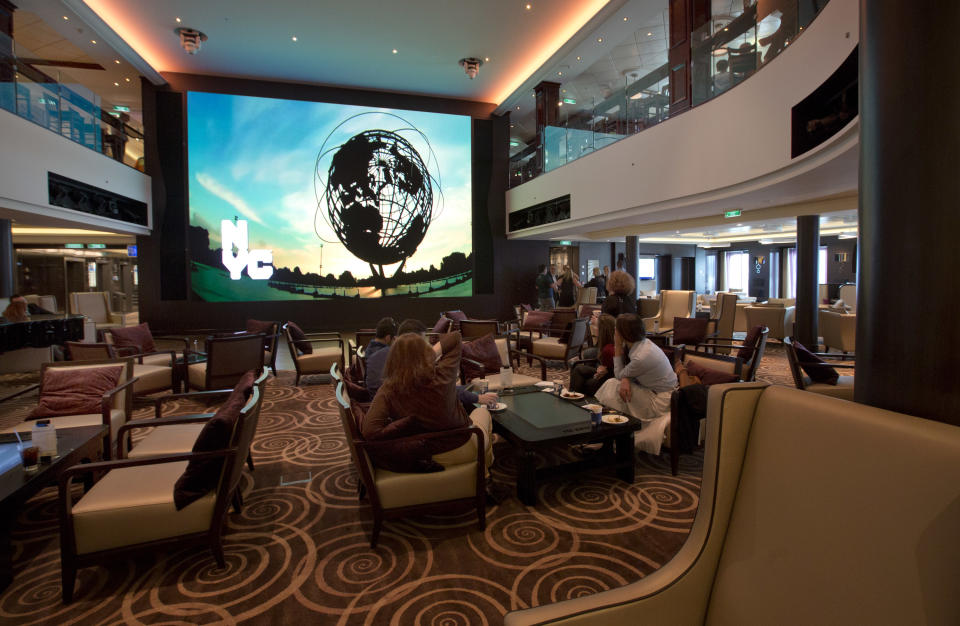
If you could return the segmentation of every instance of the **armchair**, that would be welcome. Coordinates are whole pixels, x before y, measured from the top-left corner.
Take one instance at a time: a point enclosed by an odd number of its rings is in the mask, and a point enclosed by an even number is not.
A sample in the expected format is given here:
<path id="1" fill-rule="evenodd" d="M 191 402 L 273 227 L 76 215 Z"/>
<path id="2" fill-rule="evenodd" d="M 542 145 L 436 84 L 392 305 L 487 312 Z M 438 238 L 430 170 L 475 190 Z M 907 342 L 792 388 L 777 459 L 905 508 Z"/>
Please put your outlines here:
<path id="1" fill-rule="evenodd" d="M 302 337 L 294 338 L 291 333 L 291 325 L 288 321 L 283 327 L 291 357 L 294 363 L 296 371 L 295 385 L 299 385 L 300 377 L 319 374 L 327 374 L 332 364 L 339 363 L 342 370 L 344 366 L 343 359 L 344 342 L 339 333 L 302 333 Z"/>
<path id="2" fill-rule="evenodd" d="M 499 366 L 496 370 L 486 369 L 483 364 L 461 356 L 461 382 L 465 384 L 470 383 L 475 383 L 481 380 L 486 382 L 489 390 L 496 391 L 503 389 L 503 384 L 500 373 L 501 368 L 511 366 L 512 357 L 519 355 L 525 356 L 525 354 L 511 348 L 507 337 L 494 338 L 500 358 Z M 512 387 L 519 387 L 532 385 L 546 378 L 537 378 L 513 372 L 512 377 Z M 468 380 L 463 365 L 468 362 L 478 369 L 484 369 L 484 378 L 475 378 Z"/>
<path id="3" fill-rule="evenodd" d="M 69 373 L 81 369 L 121 365 L 123 369 L 115 387 L 103 394 L 100 403 L 100 411 L 95 413 L 80 413 L 49 418 L 51 423 L 58 429 L 104 424 L 109 427 L 109 433 L 104 438 L 104 455 L 108 458 L 121 426 L 129 420 L 133 403 L 133 389 L 137 379 L 133 375 L 133 360 L 129 358 L 104 360 L 46 363 L 41 366 L 40 383 L 26 388 L 4 399 L 8 399 L 38 389 L 40 400 L 44 395 L 44 381 L 48 372 L 52 374 Z M 25 420 L 0 430 L 0 437 L 14 437 L 14 433 L 29 433 L 32 426 L 32 420 Z"/>
<path id="4" fill-rule="evenodd" d="M 744 308 L 747 329 L 756 326 L 766 326 L 769 330 L 769 337 L 782 341 L 787 337 L 793 334 L 793 329 L 795 310 L 793 305 L 786 306 L 782 303 L 754 304 Z"/>
<path id="5" fill-rule="evenodd" d="M 356 356 L 361 355 L 366 348 L 376 335 L 375 329 L 360 329 L 355 334 L 355 338 L 348 340 L 347 344 L 348 352 L 348 361 L 352 364 Z"/>
<path id="6" fill-rule="evenodd" d="M 823 339 L 824 351 L 829 353 L 831 347 L 840 351 L 844 354 L 855 352 L 856 330 L 856 315 L 820 309 L 818 313 L 819 332 Z"/>
<path id="7" fill-rule="evenodd" d="M 756 327 L 756 330 L 751 333 L 744 339 L 740 340 L 729 337 L 708 337 L 706 341 L 694 347 L 697 352 L 709 352 L 719 354 L 727 354 L 734 349 L 738 350 L 736 356 L 743 360 L 743 372 L 741 378 L 744 382 L 754 382 L 765 348 L 769 331 L 766 327 Z"/>
<path id="8" fill-rule="evenodd" d="M 588 320 L 581 318 L 571 321 L 566 343 L 562 342 L 563 336 L 543 337 L 532 341 L 530 352 L 517 350 L 511 356 L 527 358 L 528 362 L 534 360 L 539 361 L 541 368 L 541 380 L 546 380 L 546 365 L 548 360 L 560 360 L 566 365 L 571 359 L 579 356 L 583 347 L 586 342 L 588 333 Z"/>
<path id="9" fill-rule="evenodd" d="M 482 337 L 488 334 L 492 334 L 496 336 L 500 334 L 500 323 L 496 320 L 468 320 L 459 321 L 461 334 L 464 341 L 468 341 Z"/>
<path id="10" fill-rule="evenodd" d="M 849 308 L 852 313 L 856 313 L 857 303 L 857 285 L 854 283 L 848 283 L 839 287 L 838 296 Z"/>
<path id="11" fill-rule="evenodd" d="M 252 334 L 244 332 L 227 336 L 207 336 L 205 343 L 206 361 L 187 364 L 187 392 L 191 389 L 204 390 L 214 390 L 232 387 L 247 371 L 253 370 L 258 376 L 264 368 L 264 352 L 265 336 L 261 333 Z"/>
<path id="12" fill-rule="evenodd" d="M 737 298 L 736 294 L 726 293 L 718 293 L 715 300 L 716 314 L 714 317 L 714 331 L 708 335 L 708 338 L 733 338 L 734 328 L 737 310 Z M 729 354 L 729 348 L 721 348 L 716 351 L 722 354 Z"/>
<path id="13" fill-rule="evenodd" d="M 785 337 L 784 344 L 790 371 L 797 389 L 853 401 L 854 387 L 854 376 L 839 376 L 836 385 L 814 381 L 803 372 L 793 340 Z M 830 367 L 836 369 L 853 369 L 855 365 L 848 363 L 842 363 L 823 361 Z M 838 358 L 838 354 L 818 353 L 812 353 L 821 360 L 833 358 Z"/>
<path id="14" fill-rule="evenodd" d="M 122 350 L 124 355 L 134 359 L 134 375 L 137 379 L 132 392 L 138 396 L 147 395 L 161 391 L 168 390 L 176 392 L 174 372 L 174 351 L 156 352 L 150 354 L 165 356 L 165 362 L 154 359 L 154 364 L 143 363 L 144 355 L 130 352 L 136 348 L 122 349 L 116 349 L 110 344 L 104 343 L 65 342 L 70 361 L 103 360 L 115 359 Z"/>
<path id="15" fill-rule="evenodd" d="M 643 318 L 646 329 L 652 329 L 654 323 L 658 324 L 659 331 L 667 331 L 672 329 L 674 318 L 679 317 L 689 318 L 694 316 L 695 292 L 686 290 L 664 290 L 660 292 L 659 312 L 656 316 Z"/>
<path id="16" fill-rule="evenodd" d="M 507 614 L 505 626 L 536 624 L 808 624 L 828 622 L 839 624 L 879 624 L 956 623 L 960 617 L 955 586 L 944 582 L 960 579 L 960 539 L 955 531 L 960 525 L 960 433 L 955 426 L 773 385 L 737 384 L 711 387 L 709 395 L 706 444 L 699 504 L 687 542 L 667 564 L 643 579 L 616 589 Z M 883 513 L 878 516 L 876 503 L 882 503 Z"/>
<path id="17" fill-rule="evenodd" d="M 262 398 L 255 386 L 236 420 L 227 447 L 219 450 L 120 460 L 74 466 L 61 475 L 59 484 L 62 585 L 64 604 L 72 600 L 77 569 L 137 552 L 168 548 L 179 548 L 193 543 L 208 544 L 219 567 L 225 567 L 221 537 L 228 508 L 239 485 L 244 459 L 248 454 Z M 215 489 L 178 511 L 174 501 L 174 486 L 190 461 L 211 461 L 222 460 Z M 76 474 L 91 472 L 107 472 L 78 502 L 73 502 L 71 483 Z"/>
<path id="18" fill-rule="evenodd" d="M 124 327 L 136 317 L 136 313 L 131 314 L 115 313 L 111 310 L 108 292 L 70 292 L 70 309 L 72 313 L 84 315 L 94 322 L 98 331 L 107 328 Z"/>
<path id="19" fill-rule="evenodd" d="M 485 484 L 487 469 L 492 461 L 492 420 L 486 408 L 475 409 L 470 416 L 473 426 L 458 429 L 430 432 L 404 439 L 418 439 L 448 436 L 452 433 L 470 433 L 470 439 L 460 447 L 433 457 L 436 462 L 444 466 L 444 471 L 429 473 L 397 473 L 378 468 L 373 463 L 368 453 L 381 442 L 369 442 L 363 439 L 358 426 L 362 415 L 350 401 L 341 382 L 337 387 L 336 394 L 343 429 L 362 488 L 359 496 L 367 495 L 373 514 L 373 527 L 371 535 L 371 549 L 375 548 L 385 519 L 397 518 L 434 511 L 447 511 L 452 508 L 475 507 L 480 529 L 485 529 L 486 501 Z"/>

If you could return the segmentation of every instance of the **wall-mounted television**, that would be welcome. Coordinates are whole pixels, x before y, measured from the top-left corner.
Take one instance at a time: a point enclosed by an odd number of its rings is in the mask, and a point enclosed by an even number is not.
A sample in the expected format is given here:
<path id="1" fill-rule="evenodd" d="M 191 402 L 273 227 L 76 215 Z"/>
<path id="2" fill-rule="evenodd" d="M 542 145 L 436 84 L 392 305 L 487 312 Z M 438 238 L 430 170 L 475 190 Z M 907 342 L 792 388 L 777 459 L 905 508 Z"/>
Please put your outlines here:
<path id="1" fill-rule="evenodd" d="M 654 258 L 638 258 L 637 280 L 654 280 L 656 275 L 655 271 L 656 259 Z"/>
<path id="2" fill-rule="evenodd" d="M 392 297 L 460 297 L 473 295 L 473 278 L 471 182 L 471 120 L 469 116 L 202 92 L 187 92 L 190 277 L 194 298 L 206 301 L 325 300 Z"/>

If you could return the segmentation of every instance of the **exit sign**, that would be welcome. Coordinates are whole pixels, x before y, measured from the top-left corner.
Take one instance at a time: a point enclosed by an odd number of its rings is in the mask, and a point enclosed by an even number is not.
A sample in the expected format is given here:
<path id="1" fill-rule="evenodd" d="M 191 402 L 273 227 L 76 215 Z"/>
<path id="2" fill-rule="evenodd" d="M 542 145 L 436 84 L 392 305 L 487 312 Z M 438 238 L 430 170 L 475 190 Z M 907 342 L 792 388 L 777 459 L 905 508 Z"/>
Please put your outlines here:
<path id="1" fill-rule="evenodd" d="M 576 100 L 572 98 L 563 98 L 562 101 L 566 104 L 572 104 L 572 105 L 576 104 Z"/>
<path id="2" fill-rule="evenodd" d="M 572 241 L 568 240 L 561 240 L 560 242 L 559 240 L 559 245 L 564 246 L 568 246 L 572 245 Z"/>
<path id="3" fill-rule="evenodd" d="M 730 210 L 724 212 L 724 217 L 727 218 L 731 218 L 740 217 L 741 215 L 741 210 Z"/>

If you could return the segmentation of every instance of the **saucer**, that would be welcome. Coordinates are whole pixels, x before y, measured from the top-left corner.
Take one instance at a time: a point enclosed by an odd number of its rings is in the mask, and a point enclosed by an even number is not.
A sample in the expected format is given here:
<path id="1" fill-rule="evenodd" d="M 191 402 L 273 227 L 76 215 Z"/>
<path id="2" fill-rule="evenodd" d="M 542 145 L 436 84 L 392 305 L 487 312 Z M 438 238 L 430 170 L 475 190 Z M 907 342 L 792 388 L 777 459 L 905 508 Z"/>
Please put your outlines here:
<path id="1" fill-rule="evenodd" d="M 571 400 L 578 400 L 584 398 L 584 394 L 577 392 L 573 392 L 563 391 L 560 396 L 562 399 Z"/>
<path id="2" fill-rule="evenodd" d="M 622 415 L 614 414 L 604 414 L 601 419 L 604 423 L 616 425 L 626 423 L 628 420 L 628 418 Z"/>
<path id="3" fill-rule="evenodd" d="M 488 407 L 488 410 L 492 412 L 500 412 L 506 409 L 507 407 L 506 403 L 499 402 L 492 408 Z"/>
<path id="4" fill-rule="evenodd" d="M 553 382 L 549 381 L 540 381 L 535 383 L 535 386 L 540 387 L 548 387 L 552 388 L 554 386 Z"/>

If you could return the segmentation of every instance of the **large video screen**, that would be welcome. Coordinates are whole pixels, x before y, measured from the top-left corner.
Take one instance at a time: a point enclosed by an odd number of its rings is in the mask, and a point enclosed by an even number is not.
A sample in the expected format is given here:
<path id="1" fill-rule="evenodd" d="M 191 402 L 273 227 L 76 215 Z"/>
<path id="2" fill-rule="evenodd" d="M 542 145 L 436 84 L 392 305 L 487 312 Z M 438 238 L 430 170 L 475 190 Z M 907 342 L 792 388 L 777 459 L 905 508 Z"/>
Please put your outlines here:
<path id="1" fill-rule="evenodd" d="M 243 301 L 401 297 L 459 297 L 472 295 L 473 271 L 471 208 L 471 119 L 467 116 L 189 91 L 187 98 L 191 285 L 195 297 L 205 301 Z"/>

